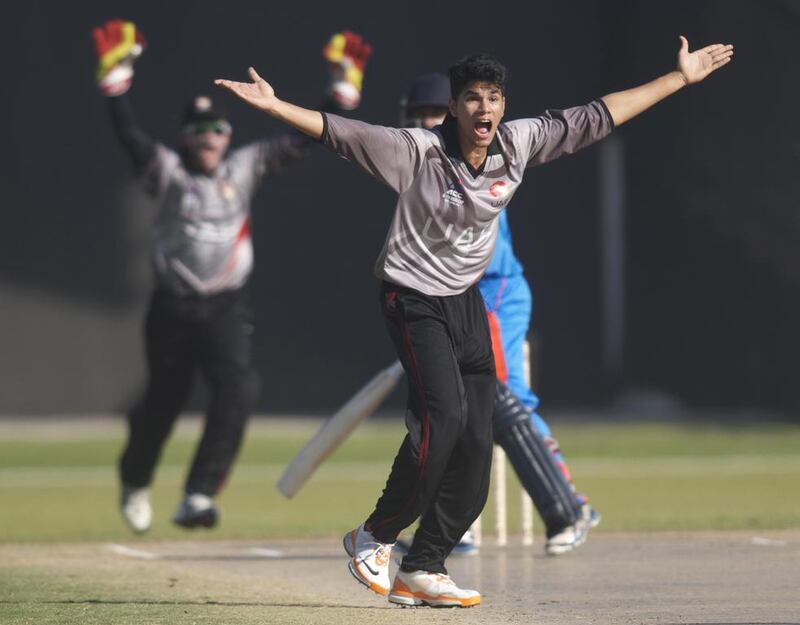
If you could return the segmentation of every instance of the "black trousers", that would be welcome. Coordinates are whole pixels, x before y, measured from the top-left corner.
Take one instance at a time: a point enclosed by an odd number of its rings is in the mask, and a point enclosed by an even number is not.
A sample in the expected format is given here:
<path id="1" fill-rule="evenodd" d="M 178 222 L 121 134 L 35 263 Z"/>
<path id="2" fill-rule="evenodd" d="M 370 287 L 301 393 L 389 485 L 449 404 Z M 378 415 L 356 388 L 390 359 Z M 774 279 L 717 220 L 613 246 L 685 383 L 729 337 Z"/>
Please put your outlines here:
<path id="1" fill-rule="evenodd" d="M 492 454 L 492 414 L 494 401 L 495 371 L 489 329 L 482 297 L 476 286 L 457 296 L 432 297 L 385 282 L 382 289 L 383 310 L 388 330 L 407 375 L 409 391 L 406 421 L 408 432 L 398 452 L 385 488 L 365 526 L 380 542 L 393 543 L 400 532 L 422 516 L 409 553 L 403 558 L 402 569 L 446 573 L 444 560 L 482 510 L 487 498 Z"/>
<path id="2" fill-rule="evenodd" d="M 145 335 L 148 381 L 144 395 L 129 414 L 129 437 L 119 463 L 121 481 L 132 486 L 146 486 L 150 483 L 164 444 L 190 392 L 196 373 L 201 373 L 209 391 L 210 400 L 207 409 L 204 430 L 185 484 L 186 492 L 213 495 L 220 490 L 240 448 L 246 424 L 257 395 L 258 381 L 252 366 L 252 316 L 246 292 L 240 289 L 207 296 L 178 296 L 158 290 L 152 297 L 145 323 Z"/>

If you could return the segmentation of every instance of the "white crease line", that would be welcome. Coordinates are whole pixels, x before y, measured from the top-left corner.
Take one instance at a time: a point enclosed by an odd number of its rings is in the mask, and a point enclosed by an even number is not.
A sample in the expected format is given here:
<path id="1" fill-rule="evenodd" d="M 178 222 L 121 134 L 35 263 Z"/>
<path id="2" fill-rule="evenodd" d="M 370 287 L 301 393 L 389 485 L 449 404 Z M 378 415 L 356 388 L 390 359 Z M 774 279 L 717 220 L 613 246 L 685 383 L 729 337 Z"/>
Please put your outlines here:
<path id="1" fill-rule="evenodd" d="M 762 537 L 753 537 L 751 541 L 753 545 L 773 547 L 780 547 L 788 545 L 787 541 L 766 538 Z"/>
<path id="2" fill-rule="evenodd" d="M 110 544 L 109 549 L 116 554 L 128 557 L 145 560 L 152 560 L 161 559 L 160 555 L 147 551 L 130 548 L 123 545 L 115 544 Z"/>
<path id="3" fill-rule="evenodd" d="M 259 555 L 264 557 L 273 558 L 279 558 L 284 556 L 284 552 L 277 550 L 273 549 L 263 548 L 254 547 L 249 549 L 249 552 L 255 555 Z"/>

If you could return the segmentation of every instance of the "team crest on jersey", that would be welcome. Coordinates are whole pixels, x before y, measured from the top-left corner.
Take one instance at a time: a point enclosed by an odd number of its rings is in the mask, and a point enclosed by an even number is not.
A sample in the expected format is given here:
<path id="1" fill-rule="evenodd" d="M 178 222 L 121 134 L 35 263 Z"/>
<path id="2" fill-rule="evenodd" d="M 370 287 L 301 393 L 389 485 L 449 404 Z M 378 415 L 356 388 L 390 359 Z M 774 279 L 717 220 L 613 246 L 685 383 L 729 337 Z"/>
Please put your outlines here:
<path id="1" fill-rule="evenodd" d="M 507 182 L 503 180 L 499 180 L 490 186 L 489 191 L 492 196 L 496 198 L 505 198 L 508 194 L 511 191 Z"/>
<path id="2" fill-rule="evenodd" d="M 445 202 L 460 207 L 464 205 L 464 195 L 460 180 L 450 183 L 447 190 L 443 193 L 442 198 Z"/>
<path id="3" fill-rule="evenodd" d="M 230 201 L 234 199 L 236 194 L 233 185 L 226 181 L 221 184 L 221 195 L 225 200 Z"/>

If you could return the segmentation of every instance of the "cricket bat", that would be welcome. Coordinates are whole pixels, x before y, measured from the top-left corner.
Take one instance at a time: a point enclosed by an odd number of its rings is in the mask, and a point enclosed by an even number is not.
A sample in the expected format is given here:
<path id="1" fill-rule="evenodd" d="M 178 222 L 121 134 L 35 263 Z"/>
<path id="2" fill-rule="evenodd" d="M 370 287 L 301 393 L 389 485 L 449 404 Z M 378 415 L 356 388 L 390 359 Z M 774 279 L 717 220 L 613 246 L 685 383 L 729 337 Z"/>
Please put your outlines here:
<path id="1" fill-rule="evenodd" d="M 293 497 L 302 487 L 322 462 L 330 456 L 363 420 L 373 413 L 395 387 L 402 376 L 403 370 L 401 363 L 397 361 L 390 366 L 382 370 L 377 374 L 320 427 L 316 433 L 296 455 L 285 469 L 277 484 L 278 490 L 287 498 Z"/>

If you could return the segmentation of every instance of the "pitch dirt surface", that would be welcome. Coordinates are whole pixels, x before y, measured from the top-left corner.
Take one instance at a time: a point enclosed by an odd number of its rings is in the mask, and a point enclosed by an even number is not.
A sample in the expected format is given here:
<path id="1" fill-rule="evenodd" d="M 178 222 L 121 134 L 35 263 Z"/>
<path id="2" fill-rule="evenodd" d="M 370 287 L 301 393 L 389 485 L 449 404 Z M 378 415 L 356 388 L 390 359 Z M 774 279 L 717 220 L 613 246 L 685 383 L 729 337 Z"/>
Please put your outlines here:
<path id="1" fill-rule="evenodd" d="M 557 558 L 543 556 L 541 542 L 533 547 L 521 547 L 513 541 L 508 548 L 484 547 L 480 555 L 449 559 L 450 574 L 457 582 L 483 592 L 483 605 L 470 609 L 406 609 L 392 606 L 355 582 L 346 570 L 346 559 L 337 540 L 279 541 L 132 541 L 121 544 L 0 545 L 0 614 L 2 623 L 227 623 L 326 624 L 383 623 L 580 624 L 800 624 L 800 531 L 684 533 L 602 533 L 594 535 L 578 552 Z"/>

